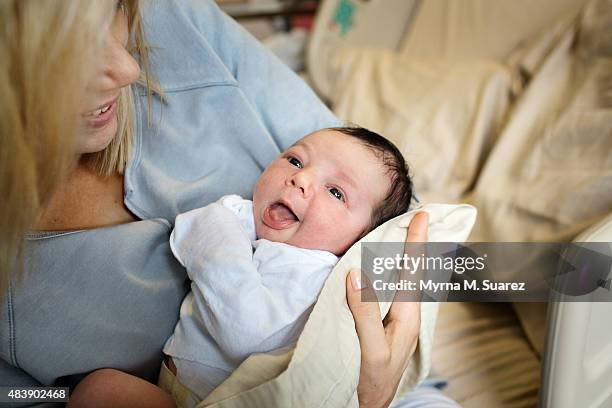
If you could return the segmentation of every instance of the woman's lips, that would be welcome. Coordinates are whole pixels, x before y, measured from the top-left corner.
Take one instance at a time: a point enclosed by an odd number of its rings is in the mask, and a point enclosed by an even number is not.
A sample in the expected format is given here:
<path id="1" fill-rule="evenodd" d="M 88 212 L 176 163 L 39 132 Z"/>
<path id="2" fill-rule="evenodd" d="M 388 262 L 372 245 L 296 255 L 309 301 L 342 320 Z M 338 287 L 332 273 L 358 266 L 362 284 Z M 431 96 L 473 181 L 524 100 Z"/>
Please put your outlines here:
<path id="1" fill-rule="evenodd" d="M 87 126 L 93 128 L 101 128 L 105 126 L 114 118 L 116 114 L 117 104 L 117 99 L 116 99 L 106 105 L 92 112 L 85 116 L 87 119 Z"/>
<path id="2" fill-rule="evenodd" d="M 263 213 L 262 220 L 265 225 L 273 229 L 280 230 L 288 228 L 299 222 L 298 218 L 288 206 L 282 203 L 274 203 L 266 208 Z"/>

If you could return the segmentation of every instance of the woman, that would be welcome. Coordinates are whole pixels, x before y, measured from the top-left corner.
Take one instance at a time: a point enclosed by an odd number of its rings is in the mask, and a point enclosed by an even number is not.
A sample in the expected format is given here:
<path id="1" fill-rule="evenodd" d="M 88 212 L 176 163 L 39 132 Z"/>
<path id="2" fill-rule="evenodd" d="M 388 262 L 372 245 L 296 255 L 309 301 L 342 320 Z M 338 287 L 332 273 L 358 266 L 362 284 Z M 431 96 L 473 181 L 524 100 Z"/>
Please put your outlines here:
<path id="1" fill-rule="evenodd" d="M 163 343 L 172 332 L 186 288 L 185 271 L 173 260 L 166 241 L 176 214 L 210 203 L 228 192 L 248 196 L 261 170 L 280 152 L 304 134 L 339 123 L 307 87 L 210 2 L 153 2 L 140 11 L 137 1 L 117 1 L 112 18 L 105 2 L 75 1 L 68 2 L 15 0 L 0 4 L 3 27 L 0 65 L 0 82 L 2 95 L 14 95 L 16 103 L 30 84 L 13 80 L 24 72 L 43 79 L 49 93 L 30 94 L 27 103 L 1 105 L 2 159 L 9 158 L 25 139 L 22 156 L 3 162 L 2 195 L 18 190 L 18 199 L 4 203 L 3 231 L 12 231 L 2 238 L 3 277 L 8 277 L 7 266 L 19 251 L 20 234 L 30 227 L 22 252 L 25 268 L 14 268 L 3 308 L 6 319 L 0 323 L 0 385 L 18 386 L 61 384 L 75 386 L 85 374 L 101 367 L 113 367 L 154 382 L 161 364 Z M 418 331 L 418 304 L 395 303 L 383 328 L 376 304 L 360 303 L 359 290 L 348 284 L 347 295 L 363 350 L 359 394 L 362 406 L 387 406 L 415 348 Z M 426 216 L 414 218 L 408 241 L 426 240 Z M 66 49 L 53 57 L 57 66 L 49 67 L 41 55 L 30 56 L 26 51 L 55 51 Z M 36 43 L 23 38 L 42 26 Z M 152 52 L 143 46 L 141 33 L 144 25 Z M 154 77 L 164 94 L 154 93 Z M 37 133 L 49 137 L 32 140 Z M 28 116 L 29 108 L 41 114 Z M 95 67 L 83 63 L 96 60 Z M 74 124 L 74 112 L 81 113 Z"/>

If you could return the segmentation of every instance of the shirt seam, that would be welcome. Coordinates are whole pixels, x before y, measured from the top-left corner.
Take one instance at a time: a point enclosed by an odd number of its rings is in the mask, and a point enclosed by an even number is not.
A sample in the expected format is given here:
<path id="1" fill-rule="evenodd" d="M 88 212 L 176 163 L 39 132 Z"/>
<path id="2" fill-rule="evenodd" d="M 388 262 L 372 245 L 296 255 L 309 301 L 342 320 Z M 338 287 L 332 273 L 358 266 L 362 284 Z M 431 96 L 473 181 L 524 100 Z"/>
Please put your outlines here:
<path id="1" fill-rule="evenodd" d="M 128 208 L 128 209 L 142 220 L 154 220 L 158 218 L 153 216 L 149 214 L 141 208 L 131 200 L 131 196 L 126 196 L 128 197 L 124 197 L 124 203 Z M 162 218 L 159 218 L 165 220 L 164 224 L 169 223 L 169 221 Z"/>
<path id="2" fill-rule="evenodd" d="M 51 231 L 33 232 L 29 232 L 25 234 L 25 239 L 29 241 L 33 241 L 69 235 L 82 232 L 87 230 L 81 229 L 77 230 L 61 231 Z"/>
<path id="3" fill-rule="evenodd" d="M 226 86 L 239 87 L 238 81 L 224 80 L 221 81 L 204 82 L 195 82 L 187 83 L 180 85 L 172 86 L 168 86 L 163 89 L 164 94 L 175 93 L 205 88 L 217 86 Z M 138 91 L 138 96 L 147 96 L 147 91 L 145 90 Z"/>
<path id="4" fill-rule="evenodd" d="M 25 234 L 25 239 L 29 241 L 34 241 L 60 237 L 69 235 L 107 228 L 111 228 L 116 227 L 135 222 L 149 221 L 157 223 L 167 227 L 171 227 L 173 225 L 169 221 L 161 217 L 152 217 L 150 218 L 142 218 L 136 221 L 129 222 L 127 223 L 104 226 L 87 229 L 72 230 L 66 231 L 56 231 L 34 232 L 30 232 Z"/>
<path id="5" fill-rule="evenodd" d="M 123 201 L 130 211 L 142 220 L 156 218 L 144 210 L 133 201 L 134 190 L 132 182 L 136 171 L 139 168 L 142 156 L 143 134 L 143 126 L 141 125 L 143 120 L 142 103 L 139 97 L 134 97 L 135 113 L 135 137 L 133 149 L 133 154 L 131 160 L 127 163 L 124 176 L 124 194 Z M 136 88 L 132 91 L 141 97 L 147 94 L 141 95 Z M 168 220 L 164 220 L 164 224 L 171 227 L 171 224 Z M 160 109 L 163 109 L 163 103 Z M 162 116 L 160 113 L 160 121 Z"/>
<path id="6" fill-rule="evenodd" d="M 135 121 L 134 125 L 136 130 L 134 144 L 133 156 L 126 166 L 124 177 L 124 201 L 127 206 L 128 197 L 133 193 L 132 182 L 131 184 L 132 173 L 140 166 L 142 144 L 141 107 L 141 102 L 139 98 L 135 96 L 134 100 L 135 114 Z M 134 212 L 132 208 L 129 209 Z M 142 214 L 135 214 L 138 215 Z"/>
<path id="7" fill-rule="evenodd" d="M 134 189 L 132 186 L 132 180 L 137 169 L 140 165 L 142 154 L 142 138 L 143 126 L 141 125 L 142 121 L 142 103 L 139 97 L 135 98 L 135 126 L 136 130 L 135 135 L 134 151 L 132 160 L 128 163 L 124 177 L 124 204 L 137 216 L 144 220 L 151 218 L 151 215 L 149 214 L 133 202 L 132 197 L 134 193 Z"/>
<path id="8" fill-rule="evenodd" d="M 14 317 L 13 302 L 12 298 L 13 286 L 12 282 L 9 282 L 7 303 L 7 307 L 9 330 L 9 354 L 11 362 L 15 367 L 19 368 L 16 355 L 15 334 Z"/>

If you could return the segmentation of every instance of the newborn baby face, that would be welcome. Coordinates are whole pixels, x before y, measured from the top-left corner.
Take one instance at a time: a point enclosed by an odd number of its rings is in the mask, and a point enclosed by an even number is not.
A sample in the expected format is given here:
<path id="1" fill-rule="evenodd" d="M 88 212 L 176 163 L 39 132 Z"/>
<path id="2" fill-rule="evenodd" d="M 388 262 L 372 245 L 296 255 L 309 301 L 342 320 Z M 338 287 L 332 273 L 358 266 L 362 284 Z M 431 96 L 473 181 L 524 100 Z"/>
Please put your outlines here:
<path id="1" fill-rule="evenodd" d="M 285 243 L 302 248 L 323 250 L 342 255 L 369 227 L 373 211 L 386 196 L 392 183 L 384 165 L 371 149 L 355 138 L 334 130 L 321 130 L 303 138 L 272 162 L 260 177 L 255 187 L 253 202 L 256 231 L 258 238 Z"/>

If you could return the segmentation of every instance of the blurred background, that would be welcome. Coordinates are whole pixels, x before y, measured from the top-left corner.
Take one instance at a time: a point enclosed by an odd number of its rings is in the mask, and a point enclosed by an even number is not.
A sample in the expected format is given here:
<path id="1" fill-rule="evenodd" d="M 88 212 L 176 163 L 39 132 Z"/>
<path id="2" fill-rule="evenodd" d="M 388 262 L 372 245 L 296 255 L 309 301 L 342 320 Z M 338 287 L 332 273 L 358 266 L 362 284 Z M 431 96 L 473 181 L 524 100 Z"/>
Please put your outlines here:
<path id="1" fill-rule="evenodd" d="M 612 0 L 217 0 L 221 7 L 257 37 L 286 64 L 301 75 L 340 118 L 374 130 L 392 140 L 409 161 L 418 197 L 425 202 L 468 202 L 480 211 L 470 241 L 519 242 L 612 242 Z M 549 303 L 443 303 L 436 330 L 432 370 L 450 381 L 445 392 L 465 407 L 612 407 L 612 303 Z M 609 295 L 609 286 L 595 290 L 593 300 Z"/>
<path id="2" fill-rule="evenodd" d="M 304 74 L 305 70 L 306 47 L 313 25 L 315 16 L 320 4 L 320 0 L 216 0 L 222 9 L 242 24 L 252 34 L 278 56 L 281 60 L 295 71 Z"/>

